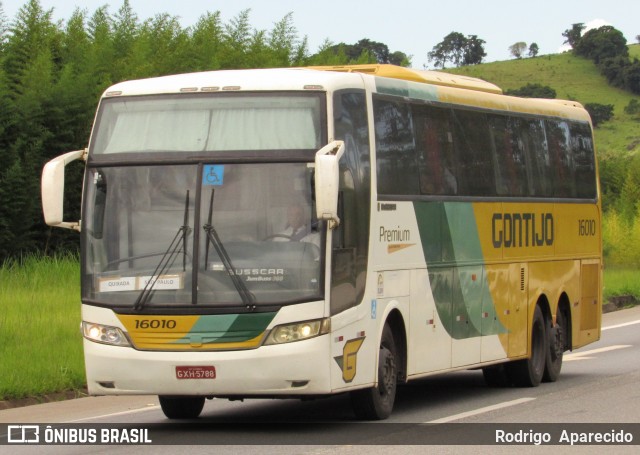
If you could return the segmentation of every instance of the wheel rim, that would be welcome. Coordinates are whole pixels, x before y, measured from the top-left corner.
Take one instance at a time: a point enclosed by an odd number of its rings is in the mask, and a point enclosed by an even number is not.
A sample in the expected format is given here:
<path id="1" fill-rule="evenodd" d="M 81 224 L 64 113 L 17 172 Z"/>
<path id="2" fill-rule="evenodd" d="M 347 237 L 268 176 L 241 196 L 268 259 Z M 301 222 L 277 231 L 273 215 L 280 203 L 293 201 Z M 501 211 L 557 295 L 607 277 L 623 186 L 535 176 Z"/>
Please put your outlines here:
<path id="1" fill-rule="evenodd" d="M 563 354 L 564 342 L 562 327 L 558 325 L 552 329 L 551 345 L 550 350 L 552 360 L 554 361 L 560 358 Z"/>
<path id="2" fill-rule="evenodd" d="M 379 391 L 381 396 L 388 396 L 392 394 L 394 389 L 396 377 L 396 373 L 395 360 L 393 354 L 385 347 L 381 347 L 380 357 L 381 355 L 379 373 Z"/>

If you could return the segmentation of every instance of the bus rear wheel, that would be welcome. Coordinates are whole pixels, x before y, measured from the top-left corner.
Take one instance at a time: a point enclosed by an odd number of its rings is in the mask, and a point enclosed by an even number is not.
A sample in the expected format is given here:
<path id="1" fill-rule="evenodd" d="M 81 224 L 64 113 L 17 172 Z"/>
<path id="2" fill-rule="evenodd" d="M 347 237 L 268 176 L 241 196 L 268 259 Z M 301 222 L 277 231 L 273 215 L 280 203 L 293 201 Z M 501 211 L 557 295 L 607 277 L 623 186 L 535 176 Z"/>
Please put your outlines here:
<path id="1" fill-rule="evenodd" d="M 397 383 L 398 369 L 397 363 L 398 359 L 396 347 L 391 328 L 385 324 L 380 344 L 378 367 L 378 383 L 377 387 L 370 388 L 351 392 L 351 401 L 354 412 L 357 418 L 361 420 L 382 420 L 388 418 L 391 414 L 395 399 Z"/>
<path id="2" fill-rule="evenodd" d="M 531 336 L 531 353 L 529 358 L 509 363 L 505 365 L 508 374 L 514 385 L 521 387 L 535 387 L 539 385 L 543 377 L 548 352 L 548 342 L 544 317 L 542 311 L 539 306 L 536 306 L 533 318 Z"/>
<path id="3" fill-rule="evenodd" d="M 175 397 L 169 396 L 159 396 L 160 405 L 165 416 L 170 419 L 194 419 L 199 416 L 203 408 L 205 400 L 205 397 L 194 396 L 196 397 L 186 396 Z"/>
<path id="4" fill-rule="evenodd" d="M 564 314 L 562 310 L 558 309 L 556 317 L 556 323 L 554 327 L 552 320 L 547 327 L 549 331 L 548 334 L 548 345 L 545 362 L 545 369 L 543 379 L 544 382 L 555 382 L 559 376 L 561 370 L 566 341 L 566 326 Z"/>

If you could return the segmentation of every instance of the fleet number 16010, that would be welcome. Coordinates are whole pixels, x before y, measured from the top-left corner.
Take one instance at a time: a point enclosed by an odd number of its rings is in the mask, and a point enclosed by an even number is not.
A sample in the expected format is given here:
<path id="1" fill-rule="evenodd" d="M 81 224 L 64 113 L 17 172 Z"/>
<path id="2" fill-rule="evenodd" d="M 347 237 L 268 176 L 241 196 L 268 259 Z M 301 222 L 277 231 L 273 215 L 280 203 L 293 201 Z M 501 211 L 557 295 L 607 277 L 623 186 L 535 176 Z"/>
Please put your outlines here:
<path id="1" fill-rule="evenodd" d="M 596 236 L 596 223 L 594 219 L 579 219 L 578 222 L 578 236 Z"/>

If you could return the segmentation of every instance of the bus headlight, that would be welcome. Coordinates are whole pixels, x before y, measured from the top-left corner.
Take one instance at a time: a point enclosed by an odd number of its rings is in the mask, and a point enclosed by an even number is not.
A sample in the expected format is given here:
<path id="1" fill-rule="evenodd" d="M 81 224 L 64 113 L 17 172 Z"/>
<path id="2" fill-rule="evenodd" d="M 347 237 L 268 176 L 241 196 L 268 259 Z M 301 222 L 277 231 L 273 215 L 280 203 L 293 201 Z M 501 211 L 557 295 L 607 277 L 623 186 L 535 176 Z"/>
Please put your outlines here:
<path id="1" fill-rule="evenodd" d="M 330 319 L 328 318 L 315 320 L 281 325 L 276 327 L 271 330 L 264 344 L 269 345 L 288 343 L 307 339 L 326 334 L 330 332 Z"/>
<path id="2" fill-rule="evenodd" d="M 118 346 L 131 346 L 128 340 L 120 328 L 82 321 L 82 330 L 83 336 L 89 340 L 99 343 Z"/>

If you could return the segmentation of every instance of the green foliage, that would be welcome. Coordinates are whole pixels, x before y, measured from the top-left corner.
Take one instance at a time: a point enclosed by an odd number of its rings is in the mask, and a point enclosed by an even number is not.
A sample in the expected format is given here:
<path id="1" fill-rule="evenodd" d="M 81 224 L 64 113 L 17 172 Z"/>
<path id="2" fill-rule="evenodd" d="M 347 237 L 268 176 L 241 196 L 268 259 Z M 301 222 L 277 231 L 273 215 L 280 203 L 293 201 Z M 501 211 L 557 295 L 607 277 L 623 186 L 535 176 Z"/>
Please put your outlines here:
<path id="1" fill-rule="evenodd" d="M 527 46 L 525 42 L 517 42 L 510 46 L 509 47 L 509 51 L 512 56 L 519 59 L 522 58 L 523 55 L 527 48 Z"/>
<path id="2" fill-rule="evenodd" d="M 636 268 L 640 267 L 640 217 L 640 213 L 636 212 L 636 216 L 630 220 L 626 219 L 615 210 L 611 210 L 604 216 L 602 228 L 603 232 L 603 244 L 606 263 L 612 266 L 632 266 Z"/>
<path id="3" fill-rule="evenodd" d="M 368 63 L 391 64 L 402 66 L 410 66 L 410 57 L 399 51 L 391 52 L 386 44 L 366 39 L 362 39 L 356 43 L 351 45 L 350 44 L 340 43 L 331 47 L 331 51 L 338 55 L 344 55 L 349 62 L 366 64 Z"/>
<path id="4" fill-rule="evenodd" d="M 605 105 L 597 103 L 588 103 L 584 105 L 585 109 L 589 112 L 594 128 L 609 120 L 613 117 L 614 104 Z"/>
<path id="5" fill-rule="evenodd" d="M 582 23 L 576 23 L 572 24 L 572 28 L 566 30 L 561 34 L 566 38 L 563 44 L 568 44 L 571 48 L 575 49 L 576 45 L 582 36 L 582 31 L 587 27 Z"/>
<path id="6" fill-rule="evenodd" d="M 625 105 L 624 111 L 626 114 L 633 115 L 640 114 L 640 101 L 637 99 L 631 99 L 627 105 L 626 107 Z"/>
<path id="7" fill-rule="evenodd" d="M 528 84 L 518 89 L 511 89 L 505 90 L 505 94 L 513 96 L 523 97 L 528 98 L 541 98 L 552 99 L 556 98 L 557 94 L 555 90 L 548 86 L 544 86 L 538 83 L 528 83 Z"/>
<path id="8" fill-rule="evenodd" d="M 592 60 L 597 64 L 603 59 L 621 56 L 628 57 L 627 41 L 623 34 L 618 30 L 611 26 L 603 26 L 596 29 L 592 29 L 586 32 L 578 41 L 574 47 L 575 54 Z"/>
<path id="9" fill-rule="evenodd" d="M 433 62 L 436 68 L 440 67 L 444 69 L 448 61 L 452 62 L 456 67 L 480 64 L 486 55 L 484 48 L 485 41 L 479 38 L 475 35 L 470 35 L 466 37 L 462 34 L 458 32 L 451 32 L 439 43 L 434 46 L 431 52 L 427 53 L 429 61 Z"/>

